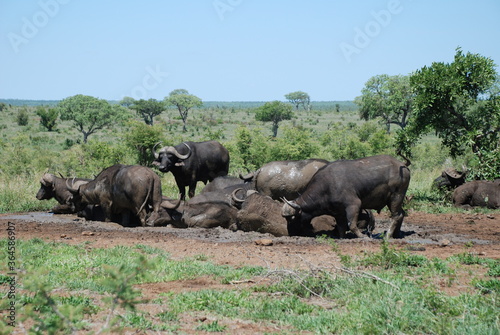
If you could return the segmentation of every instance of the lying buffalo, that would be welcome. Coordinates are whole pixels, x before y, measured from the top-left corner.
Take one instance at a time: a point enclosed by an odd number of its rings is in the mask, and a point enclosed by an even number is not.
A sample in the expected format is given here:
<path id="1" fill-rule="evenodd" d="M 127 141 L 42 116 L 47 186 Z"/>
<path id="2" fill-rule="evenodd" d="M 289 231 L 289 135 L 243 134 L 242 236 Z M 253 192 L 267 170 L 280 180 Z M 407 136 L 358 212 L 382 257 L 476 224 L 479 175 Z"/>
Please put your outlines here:
<path id="1" fill-rule="evenodd" d="M 374 209 L 378 211 L 387 206 L 391 213 L 391 225 L 387 233 L 388 237 L 399 237 L 404 214 L 402 206 L 410 180 L 410 172 L 407 166 L 394 158 L 386 155 L 380 155 L 354 160 L 342 160 L 329 163 L 315 174 L 301 196 L 293 201 L 286 201 L 282 208 L 282 215 L 287 218 L 290 235 L 303 229 L 309 227 L 313 218 L 325 214 L 335 216 L 340 237 L 344 237 L 346 231 L 351 230 L 358 238 L 363 236 L 357 225 L 360 209 Z"/>
<path id="2" fill-rule="evenodd" d="M 433 182 L 433 186 L 439 189 L 445 190 L 452 190 L 465 183 L 465 179 L 466 177 L 467 171 L 462 172 L 457 170 L 453 168 L 446 168 L 442 173 L 440 177 L 436 178 Z"/>
<path id="3" fill-rule="evenodd" d="M 66 181 L 71 180 L 76 187 L 92 180 L 91 179 L 77 178 L 68 178 L 58 177 L 52 174 L 46 173 L 42 176 L 40 182 L 41 186 L 36 195 L 37 200 L 48 200 L 54 198 L 58 201 L 59 205 L 54 206 L 51 211 L 55 214 L 72 214 L 77 212 L 72 201 L 72 193 L 66 188 Z"/>
<path id="4" fill-rule="evenodd" d="M 153 164 L 157 165 L 161 172 L 172 172 L 182 198 L 185 200 L 186 186 L 190 187 L 188 193 L 190 198 L 194 197 L 197 182 L 201 181 L 206 184 L 208 182 L 219 176 L 224 176 L 228 174 L 229 166 L 229 151 L 217 141 L 206 141 L 204 142 L 184 142 L 175 146 L 168 146 L 161 148 L 157 153 L 155 149 L 158 144 L 154 146 L 153 151 L 155 159 Z"/>
<path id="5" fill-rule="evenodd" d="M 299 196 L 305 189 L 311 179 L 319 169 L 326 165 L 328 161 L 321 159 L 308 159 L 304 160 L 274 161 L 266 164 L 256 171 L 253 175 L 256 190 L 261 194 L 269 196 L 277 201 L 282 198 L 293 199 Z M 250 178 L 249 174 L 243 178 Z"/>
<path id="6" fill-rule="evenodd" d="M 83 210 L 85 206 L 93 204 L 101 206 L 105 214 L 106 221 L 111 221 L 114 214 L 120 214 L 122 217 L 122 225 L 126 226 L 130 226 L 130 215 L 137 215 L 142 226 L 149 225 L 154 225 L 155 220 L 158 218 L 158 213 L 162 204 L 161 181 L 157 174 L 147 167 L 135 165 L 125 165 L 117 164 L 105 169 L 93 180 L 85 184 L 77 186 L 73 184 L 67 183 L 67 188 L 72 193 L 74 205 L 78 211 Z"/>
<path id="7" fill-rule="evenodd" d="M 183 209 L 182 221 L 186 227 L 212 228 L 215 227 L 231 228 L 235 221 L 236 214 L 238 210 L 236 207 L 240 203 L 234 200 L 235 194 L 239 189 L 235 189 L 230 193 L 222 190 L 207 192 L 197 195 L 192 198 L 184 204 Z"/>
<path id="8" fill-rule="evenodd" d="M 232 187 L 237 188 L 241 187 L 242 188 L 249 188 L 247 189 L 254 188 L 252 183 L 254 182 L 240 179 L 243 177 L 225 176 L 219 176 L 210 182 L 204 187 L 200 193 L 204 193 L 209 192 L 218 191 Z"/>
<path id="9" fill-rule="evenodd" d="M 470 181 L 456 188 L 453 194 L 453 204 L 458 207 L 468 208 L 477 206 L 495 209 L 500 208 L 500 179 L 496 179 L 495 181 Z"/>
<path id="10" fill-rule="evenodd" d="M 275 236 L 289 236 L 289 229 L 287 225 L 287 221 L 281 214 L 282 203 L 272 199 L 270 197 L 257 193 L 251 193 L 243 203 L 241 210 L 237 214 L 237 229 L 244 231 L 254 231 L 271 234 Z M 301 231 L 295 231 L 295 235 L 308 236 L 312 236 L 325 234 L 332 236 L 338 236 L 335 219 L 331 216 L 327 215 L 322 215 L 312 219 L 311 226 Z M 365 210 L 361 210 L 358 220 L 358 229 L 365 230 L 370 234 L 373 230 L 375 222 L 371 211 Z"/>

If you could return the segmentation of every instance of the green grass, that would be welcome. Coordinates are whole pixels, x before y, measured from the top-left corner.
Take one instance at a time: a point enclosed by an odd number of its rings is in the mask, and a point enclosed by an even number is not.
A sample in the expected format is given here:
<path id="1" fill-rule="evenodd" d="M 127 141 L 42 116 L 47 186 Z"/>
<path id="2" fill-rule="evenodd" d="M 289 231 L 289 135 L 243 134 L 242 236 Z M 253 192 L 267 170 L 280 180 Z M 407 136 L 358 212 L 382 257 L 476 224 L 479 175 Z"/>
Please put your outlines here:
<path id="1" fill-rule="evenodd" d="M 312 271 L 268 270 L 258 267 L 235 268 L 213 264 L 202 257 L 193 257 L 174 261 L 161 249 L 139 244 L 133 247 L 122 247 L 87 249 L 82 245 L 72 246 L 60 243 L 47 243 L 37 238 L 28 241 L 18 240 L 16 245 L 20 277 L 18 281 L 23 294 L 16 298 L 19 317 L 32 319 L 39 328 L 47 331 L 77 329 L 88 330 L 93 316 L 100 311 L 109 311 L 116 300 L 127 310 L 116 315 L 110 329 L 134 329 L 138 331 L 176 331 L 180 328 L 181 316 L 187 313 L 192 314 L 211 315 L 211 320 L 198 325 L 194 330 L 216 332 L 228 330 L 224 320 L 244 320 L 294 332 L 357 334 L 361 333 L 382 334 L 420 333 L 425 334 L 498 334 L 500 323 L 498 312 L 500 306 L 498 272 L 499 260 L 486 259 L 465 253 L 444 260 L 430 259 L 395 249 L 391 245 L 382 243 L 379 252 L 349 259 L 349 266 L 345 272 L 326 269 Z M 162 311 L 154 315 L 141 310 L 141 293 L 133 287 L 137 284 L 211 277 L 225 284 L 235 280 L 262 278 L 264 275 L 271 281 L 245 289 L 229 286 L 222 290 L 207 289 L 203 290 L 161 294 L 150 302 L 161 306 Z M 455 296 L 449 296 L 439 290 L 437 283 L 446 278 L 451 284 L 456 278 L 456 268 L 483 266 L 489 270 L 485 276 L 472 278 L 465 293 Z M 5 252 L 0 257 L 0 265 L 7 264 Z M 8 242 L 0 239 L 0 248 L 5 249 Z M 1 286 L 8 285 L 8 278 L 2 277 Z M 9 302 L 6 298 L 0 305 L 4 310 Z M 6 273 L 6 268 L 0 268 L 2 273 Z M 332 245 L 339 255 L 340 250 Z"/>

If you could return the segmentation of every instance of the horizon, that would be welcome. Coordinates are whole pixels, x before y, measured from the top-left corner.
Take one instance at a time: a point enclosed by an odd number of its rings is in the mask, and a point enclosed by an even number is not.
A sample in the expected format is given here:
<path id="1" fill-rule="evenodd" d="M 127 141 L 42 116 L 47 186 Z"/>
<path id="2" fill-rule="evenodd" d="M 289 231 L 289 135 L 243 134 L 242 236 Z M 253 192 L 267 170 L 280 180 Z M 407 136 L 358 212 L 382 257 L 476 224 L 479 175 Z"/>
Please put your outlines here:
<path id="1" fill-rule="evenodd" d="M 0 96 L 5 99 L 32 100 L 60 100 L 78 93 L 118 102 L 126 95 L 136 99 L 162 99 L 175 89 L 183 88 L 205 101 L 242 101 L 263 102 L 277 100 L 285 101 L 284 95 L 296 91 L 307 92 L 313 101 L 353 101 L 371 77 L 382 74 L 407 75 L 434 62 L 452 62 L 457 48 L 493 59 L 497 64 L 500 60 L 500 47 L 496 42 L 496 32 L 500 31 L 500 2 L 493 0 L 442 2 L 405 0 L 321 1 L 307 2 L 221 0 L 182 2 L 166 2 L 155 0 L 140 2 L 110 2 L 58 0 L 0 1 L 0 34 L 4 60 L 0 65 Z"/>

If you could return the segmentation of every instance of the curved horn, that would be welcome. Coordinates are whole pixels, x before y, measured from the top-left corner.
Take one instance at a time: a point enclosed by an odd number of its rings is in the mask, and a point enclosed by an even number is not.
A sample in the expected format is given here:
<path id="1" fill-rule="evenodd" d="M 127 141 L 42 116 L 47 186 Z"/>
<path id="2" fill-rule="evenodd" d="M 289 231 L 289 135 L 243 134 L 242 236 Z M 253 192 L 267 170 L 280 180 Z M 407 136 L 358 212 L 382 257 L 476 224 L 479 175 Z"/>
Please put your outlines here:
<path id="1" fill-rule="evenodd" d="M 162 143 L 161 141 L 157 143 L 156 143 L 153 148 L 152 150 L 153 152 L 153 156 L 154 154 L 155 159 L 158 159 L 159 158 L 159 154 L 155 151 L 157 150 L 155 150 L 158 145 Z"/>
<path id="2" fill-rule="evenodd" d="M 75 193 L 79 191 L 79 188 L 74 188 L 74 186 L 75 178 L 72 179 L 72 183 L 70 186 L 69 182 L 69 178 L 67 179 L 66 180 L 66 186 L 69 191 L 73 193 Z"/>
<path id="3" fill-rule="evenodd" d="M 166 209 L 172 209 L 170 210 L 176 209 L 180 206 L 182 199 L 181 195 L 176 203 L 173 203 L 169 200 L 163 200 L 161 203 L 161 207 L 165 208 Z"/>
<path id="4" fill-rule="evenodd" d="M 296 203 L 292 201 L 287 200 L 285 197 L 280 198 L 287 204 L 293 208 L 297 210 L 301 210 L 301 207 Z"/>
<path id="5" fill-rule="evenodd" d="M 184 142 L 182 143 L 188 148 L 189 152 L 185 155 L 180 154 L 175 148 L 176 147 L 171 146 L 166 149 L 167 154 L 168 153 L 172 153 L 173 154 L 180 159 L 183 160 L 187 159 L 191 154 L 191 148 Z"/>
<path id="6" fill-rule="evenodd" d="M 237 198 L 237 196 L 236 195 L 238 191 L 243 190 L 243 188 L 238 188 L 234 190 L 231 195 L 232 198 L 235 203 L 242 203 L 246 200 L 244 199 Z"/>
<path id="7" fill-rule="evenodd" d="M 240 172 L 239 177 L 241 179 L 245 181 L 243 182 L 248 182 L 252 180 L 254 178 L 255 174 L 254 172 L 251 172 L 245 175 L 242 175 Z"/>
<path id="8" fill-rule="evenodd" d="M 45 186 L 49 186 L 53 184 L 54 182 L 54 176 L 48 173 L 44 173 L 44 174 L 39 182 Z"/>

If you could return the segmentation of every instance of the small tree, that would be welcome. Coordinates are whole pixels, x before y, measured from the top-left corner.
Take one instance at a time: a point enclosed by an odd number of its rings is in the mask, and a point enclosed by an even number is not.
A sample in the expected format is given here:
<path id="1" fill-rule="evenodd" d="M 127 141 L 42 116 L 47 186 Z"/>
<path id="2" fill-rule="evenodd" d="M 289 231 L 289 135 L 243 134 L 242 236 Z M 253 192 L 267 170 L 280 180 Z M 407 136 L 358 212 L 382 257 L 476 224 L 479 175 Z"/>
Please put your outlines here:
<path id="1" fill-rule="evenodd" d="M 163 129 L 157 125 L 153 126 L 149 126 L 141 122 L 135 121 L 131 121 L 129 124 L 130 128 L 125 134 L 125 143 L 128 147 L 133 149 L 137 156 L 137 160 L 138 164 L 146 166 L 151 166 L 152 160 L 153 162 L 151 150 L 162 138 Z"/>
<path id="2" fill-rule="evenodd" d="M 298 110 L 300 105 L 302 105 L 304 109 L 304 110 L 308 111 L 310 108 L 310 97 L 307 93 L 300 91 L 296 91 L 285 95 L 285 98 L 292 104 L 296 107 L 296 110 Z"/>
<path id="3" fill-rule="evenodd" d="M 131 97 L 126 96 L 122 98 L 123 99 L 119 101 L 119 104 L 124 107 L 128 108 L 134 104 L 136 100 Z"/>
<path id="4" fill-rule="evenodd" d="M 400 75 L 394 76 L 389 76 L 384 74 L 375 76 L 369 79 L 362 90 L 362 96 L 356 97 L 355 102 L 360 108 L 360 119 L 369 120 L 377 118 L 381 118 L 386 125 L 389 132 L 390 125 L 395 124 L 403 129 L 407 126 L 408 119 L 412 111 L 412 107 L 414 94 L 410 86 L 409 77 Z"/>
<path id="5" fill-rule="evenodd" d="M 129 118 L 127 111 L 122 107 L 118 105 L 110 105 L 106 100 L 84 95 L 76 95 L 62 100 L 58 104 L 61 120 L 68 120 L 73 121 L 74 125 L 83 135 L 83 139 L 84 143 L 87 143 L 88 136 L 96 132 L 96 131 L 111 127 L 118 122 L 120 122 Z"/>
<path id="6" fill-rule="evenodd" d="M 25 106 L 17 112 L 16 119 L 16 121 L 19 126 L 27 126 L 29 121 L 28 111 Z"/>
<path id="7" fill-rule="evenodd" d="M 190 94 L 187 90 L 183 89 L 178 89 L 171 91 L 168 97 L 165 97 L 165 102 L 169 105 L 175 106 L 178 110 L 180 115 L 183 122 L 183 131 L 185 132 L 187 131 L 186 124 L 189 110 L 194 107 L 198 107 L 202 106 L 202 100 L 194 95 Z"/>
<path id="8" fill-rule="evenodd" d="M 49 108 L 47 109 L 43 107 L 38 107 L 36 111 L 36 113 L 40 118 L 40 124 L 49 131 L 53 131 L 56 126 L 56 122 L 59 115 L 59 111 L 55 108 Z"/>
<path id="9" fill-rule="evenodd" d="M 0 112 L 2 112 L 2 111 L 7 109 L 7 105 L 4 103 L 0 103 Z"/>
<path id="10" fill-rule="evenodd" d="M 406 155 L 411 155 L 411 149 L 416 141 L 424 134 L 433 130 L 442 140 L 443 145 L 449 148 L 453 157 L 471 151 L 478 161 L 474 177 L 483 178 L 497 178 L 500 167 L 500 110 L 499 97 L 497 88 L 498 78 L 493 60 L 478 54 L 464 53 L 458 47 L 453 63 L 434 62 L 430 67 L 424 67 L 414 73 L 410 80 L 415 93 L 415 113 L 408 126 L 404 131 L 399 133 L 398 140 L 399 146 Z"/>
<path id="11" fill-rule="evenodd" d="M 277 136 L 278 129 L 279 127 L 279 123 L 284 120 L 290 120 L 293 116 L 293 111 L 292 113 L 293 106 L 289 104 L 278 101 L 273 101 L 265 103 L 265 104 L 256 110 L 256 120 L 266 122 L 272 122 L 273 137 Z"/>
<path id="12" fill-rule="evenodd" d="M 135 110 L 137 114 L 141 116 L 147 125 L 153 125 L 153 121 L 155 116 L 160 115 L 166 108 L 165 102 L 156 100 L 152 98 L 148 100 L 141 99 L 133 102 L 135 103 L 129 107 L 134 110 Z"/>

